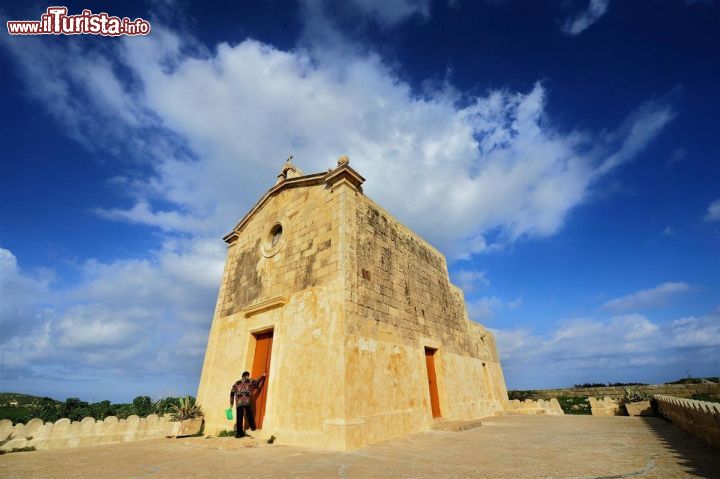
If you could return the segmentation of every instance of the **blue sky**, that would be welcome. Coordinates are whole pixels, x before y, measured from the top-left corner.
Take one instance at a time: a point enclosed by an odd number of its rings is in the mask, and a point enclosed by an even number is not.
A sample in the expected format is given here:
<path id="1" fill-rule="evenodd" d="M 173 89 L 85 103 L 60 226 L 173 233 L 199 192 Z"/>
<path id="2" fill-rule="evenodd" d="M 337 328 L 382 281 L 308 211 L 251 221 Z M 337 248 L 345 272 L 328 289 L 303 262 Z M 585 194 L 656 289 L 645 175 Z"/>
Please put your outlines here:
<path id="1" fill-rule="evenodd" d="M 611 381 L 662 382 L 684 376 L 720 375 L 720 143 L 717 115 L 720 105 L 720 6 L 714 1 L 623 2 L 615 0 L 539 2 L 505 1 L 356 0 L 340 3 L 309 1 L 219 2 L 211 7 L 178 2 L 69 2 L 70 14 L 84 9 L 151 20 L 152 32 L 147 38 L 55 37 L 11 37 L 5 33 L 0 40 L 0 138 L 4 147 L 0 159 L 0 390 L 99 400 L 195 393 L 224 258 L 223 236 L 273 182 L 282 161 L 291 153 L 306 172 L 325 171 L 343 153 L 366 178 L 366 193 L 447 254 L 452 280 L 463 288 L 471 317 L 495 331 L 509 388 L 538 388 Z M 0 8 L 3 19 L 37 19 L 48 5 L 5 3 Z"/>

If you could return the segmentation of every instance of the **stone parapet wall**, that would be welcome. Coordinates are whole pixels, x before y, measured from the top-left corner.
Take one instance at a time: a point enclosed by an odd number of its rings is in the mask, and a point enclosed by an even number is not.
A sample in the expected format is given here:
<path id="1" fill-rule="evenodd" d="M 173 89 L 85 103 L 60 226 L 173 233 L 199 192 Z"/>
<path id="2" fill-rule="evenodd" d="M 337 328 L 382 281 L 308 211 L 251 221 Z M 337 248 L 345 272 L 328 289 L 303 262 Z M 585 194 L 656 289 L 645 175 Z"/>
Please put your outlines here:
<path id="1" fill-rule="evenodd" d="M 661 395 L 656 395 L 655 397 L 660 415 L 682 429 L 704 440 L 720 450 L 720 404 Z"/>
<path id="2" fill-rule="evenodd" d="M 656 385 L 638 386 L 638 390 L 646 393 L 649 395 L 665 395 L 684 398 L 689 398 L 696 394 L 708 394 L 720 397 L 720 383 L 707 383 L 703 384 L 674 384 Z M 537 390 L 533 391 L 532 399 L 549 399 L 563 396 L 568 397 L 593 397 L 600 398 L 609 397 L 615 399 L 621 398 L 625 392 L 625 387 L 621 386 L 611 386 L 607 387 L 585 388 L 568 388 Z M 629 386 L 633 388 L 636 386 Z"/>
<path id="3" fill-rule="evenodd" d="M 548 400 L 540 399 L 536 401 L 530 399 L 523 401 L 515 400 L 503 401 L 503 414 L 516 414 L 539 415 L 565 415 L 557 399 L 553 399 Z"/>
<path id="4" fill-rule="evenodd" d="M 36 418 L 31 420 L 26 424 L 19 423 L 13 426 L 11 420 L 0 420 L 0 450 L 7 452 L 17 449 L 32 447 L 38 450 L 65 448 L 123 442 L 142 439 L 159 438 L 178 435 L 182 423 L 174 421 L 168 416 L 159 416 L 152 414 L 143 418 L 133 415 L 125 419 L 118 419 L 114 415 L 98 421 L 88 416 L 81 421 L 71 421 L 65 417 L 53 423 Z"/>

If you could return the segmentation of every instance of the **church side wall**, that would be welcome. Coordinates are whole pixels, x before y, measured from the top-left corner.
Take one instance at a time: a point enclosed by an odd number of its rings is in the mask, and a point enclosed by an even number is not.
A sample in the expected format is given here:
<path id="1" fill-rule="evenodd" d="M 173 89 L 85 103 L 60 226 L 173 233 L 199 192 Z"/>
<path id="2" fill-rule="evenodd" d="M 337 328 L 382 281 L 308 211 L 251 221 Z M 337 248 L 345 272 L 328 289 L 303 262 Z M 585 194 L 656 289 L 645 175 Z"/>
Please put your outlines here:
<path id="1" fill-rule="evenodd" d="M 275 435 L 281 443 L 325 447 L 344 448 L 344 436 L 336 437 L 332 419 L 344 417 L 342 377 L 344 373 L 343 346 L 344 289 L 338 231 L 341 227 L 339 194 L 321 186 L 282 190 L 264 205 L 242 230 L 237 240 L 229 247 L 226 265 L 205 359 L 198 397 L 205 414 L 207 434 L 215 434 L 221 430 L 233 429 L 234 422 L 225 418 L 224 409 L 228 407 L 229 388 L 244 370 L 252 371 L 255 343 L 253 333 L 274 328 L 266 410 L 262 436 Z M 275 255 L 268 257 L 262 253 L 262 243 L 268 240 L 268 232 L 277 221 L 283 225 L 283 245 Z M 265 303 L 267 309 L 251 310 Z"/>
<path id="2" fill-rule="evenodd" d="M 507 395 L 492 334 L 481 326 L 468 320 L 461 291 L 450 283 L 444 256 L 397 221 L 365 196 L 348 197 L 346 208 L 352 231 L 348 233 L 348 243 L 355 245 L 349 252 L 350 271 L 348 279 L 346 334 L 346 392 L 347 416 L 355 419 L 355 441 L 369 443 L 425 429 L 432 423 L 427 371 L 425 364 L 425 347 L 437 349 L 434 357 L 442 418 L 471 419 L 489 415 L 500 410 Z"/>

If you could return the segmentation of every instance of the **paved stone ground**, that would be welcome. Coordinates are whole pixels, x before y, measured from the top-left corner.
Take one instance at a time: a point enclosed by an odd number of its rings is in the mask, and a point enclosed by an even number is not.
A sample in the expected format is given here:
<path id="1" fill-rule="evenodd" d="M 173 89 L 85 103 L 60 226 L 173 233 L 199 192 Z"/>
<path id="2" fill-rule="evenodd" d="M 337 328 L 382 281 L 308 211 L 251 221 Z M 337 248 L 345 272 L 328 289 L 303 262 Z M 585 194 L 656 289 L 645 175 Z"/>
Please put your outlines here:
<path id="1" fill-rule="evenodd" d="M 720 479 L 720 452 L 662 420 L 654 418 L 571 416 L 503 416 L 485 419 L 481 427 L 459 432 L 433 431 L 377 444 L 349 452 L 327 452 L 280 445 L 258 444 L 252 448 L 253 441 L 238 441 L 233 438 L 154 439 L 129 443 L 72 449 L 16 453 L 0 456 L 0 478 L 215 478 L 236 477 L 272 478 L 278 477 L 365 478 L 598 478 L 606 479 L 703 477 Z"/>

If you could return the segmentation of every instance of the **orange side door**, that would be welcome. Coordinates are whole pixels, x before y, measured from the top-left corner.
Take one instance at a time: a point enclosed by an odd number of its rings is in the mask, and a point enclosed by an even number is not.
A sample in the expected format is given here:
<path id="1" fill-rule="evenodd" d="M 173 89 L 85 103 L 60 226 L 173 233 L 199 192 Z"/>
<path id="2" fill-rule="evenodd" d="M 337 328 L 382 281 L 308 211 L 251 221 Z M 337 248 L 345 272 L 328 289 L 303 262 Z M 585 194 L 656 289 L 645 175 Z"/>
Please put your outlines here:
<path id="1" fill-rule="evenodd" d="M 431 407 L 433 418 L 441 417 L 437 384 L 434 360 L 434 354 L 437 351 L 426 347 L 425 353 L 429 387 Z"/>
<path id="2" fill-rule="evenodd" d="M 261 430 L 266 408 L 269 380 L 270 365 L 273 339 L 273 330 L 255 335 L 256 341 L 256 345 L 251 376 L 253 378 L 258 378 L 264 373 L 267 375 L 262 388 L 256 395 L 254 403 L 255 405 L 255 420 L 257 428 Z"/>

